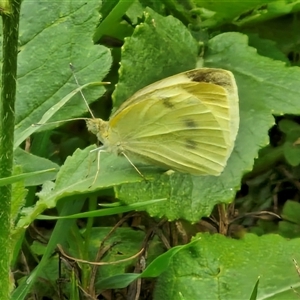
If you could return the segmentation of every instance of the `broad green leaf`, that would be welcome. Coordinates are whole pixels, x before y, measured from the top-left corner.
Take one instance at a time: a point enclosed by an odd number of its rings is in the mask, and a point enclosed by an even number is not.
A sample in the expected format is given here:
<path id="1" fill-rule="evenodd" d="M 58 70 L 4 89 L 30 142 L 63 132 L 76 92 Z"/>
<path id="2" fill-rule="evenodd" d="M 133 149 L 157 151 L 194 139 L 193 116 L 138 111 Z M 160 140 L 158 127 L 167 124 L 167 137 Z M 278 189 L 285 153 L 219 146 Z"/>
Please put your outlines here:
<path id="1" fill-rule="evenodd" d="M 162 217 L 166 216 L 169 220 L 173 220 L 183 218 L 189 220 L 196 221 L 204 215 L 209 215 L 214 205 L 223 200 L 228 201 L 231 197 L 225 198 L 227 193 L 231 193 L 234 194 L 234 189 L 222 189 L 219 177 L 207 176 L 198 177 L 176 173 L 172 174 L 166 173 L 158 177 L 157 175 L 156 180 L 147 182 L 142 182 L 138 184 L 126 184 L 116 188 L 116 197 L 127 203 L 134 203 L 147 197 L 154 199 L 160 194 L 162 198 L 166 197 L 168 200 L 162 204 L 158 203 L 148 207 L 146 209 L 149 214 L 158 217 Z"/>
<path id="2" fill-rule="evenodd" d="M 57 173 L 59 169 L 58 165 L 47 159 L 37 156 L 18 148 L 15 152 L 14 157 L 16 165 L 22 165 L 23 174 L 18 175 L 25 179 L 25 186 L 36 186 L 42 184 L 46 181 L 55 179 Z"/>
<path id="3" fill-rule="evenodd" d="M 97 190 L 114 186 L 117 184 L 140 181 L 144 180 L 133 168 L 124 157 L 116 157 L 113 155 L 105 155 L 108 153 L 102 153 L 101 160 L 100 171 L 96 181 L 92 186 L 97 170 L 97 162 L 92 160 L 97 158 L 95 154 L 90 152 L 94 145 L 83 150 L 77 149 L 72 157 L 68 157 L 65 163 L 60 169 L 57 175 L 55 183 L 51 182 L 45 182 L 41 191 L 36 195 L 40 198 L 33 207 L 27 207 L 23 209 L 21 218 L 18 224 L 19 228 L 27 227 L 33 220 L 45 210 L 56 207 L 58 200 L 68 197 L 76 197 L 79 201 L 83 201 L 87 195 Z M 119 209 L 124 210 L 125 207 L 112 209 L 112 213 L 117 213 Z M 149 178 L 154 177 L 155 169 L 152 168 L 152 176 L 150 168 Z M 149 168 L 141 168 L 142 173 Z M 130 208 L 125 208 L 126 211 L 131 210 Z M 152 201 L 153 198 L 147 199 Z"/>
<path id="4" fill-rule="evenodd" d="M 171 16 L 167 17 L 163 17 L 148 9 L 145 13 L 145 21 L 136 27 L 134 32 L 131 37 L 125 39 L 125 42 L 122 48 L 122 55 L 121 66 L 119 70 L 119 81 L 113 94 L 114 106 L 117 107 L 137 91 L 149 84 L 164 78 L 189 69 L 195 68 L 198 51 L 198 45 L 186 27 L 178 20 Z"/>
<path id="5" fill-rule="evenodd" d="M 101 81 L 108 72 L 111 65 L 111 57 L 109 49 L 102 46 L 94 45 L 92 39 L 92 33 L 100 19 L 97 11 L 100 1 L 85 1 L 81 0 L 62 2 L 51 2 L 50 7 L 43 1 L 34 1 L 25 0 L 22 4 L 22 12 L 20 24 L 20 51 L 18 61 L 18 85 L 16 105 L 16 136 L 32 125 L 38 122 L 43 114 L 77 87 L 69 67 L 69 63 L 73 64 L 80 83 Z M 64 120 L 81 114 L 87 111 L 81 96 L 77 95 L 70 102 L 63 106 L 52 120 Z M 86 91 L 86 97 L 90 102 L 95 100 L 103 94 L 105 90 L 102 86 Z"/>
<path id="6" fill-rule="evenodd" d="M 228 299 L 232 300 L 249 299 L 258 278 L 260 278 L 257 295 L 257 299 L 299 299 L 291 288 L 299 291 L 300 283 L 299 277 L 293 263 L 293 259 L 299 260 L 299 255 L 300 239 L 287 240 L 277 235 L 267 235 L 260 237 L 250 234 L 245 235 L 244 239 L 238 240 L 231 239 L 220 235 L 198 234 L 200 240 L 191 247 L 185 250 L 178 252 L 173 258 L 172 262 L 167 271 L 160 276 L 157 282 L 153 299 L 182 299 L 178 296 L 181 294 L 184 299 Z"/>

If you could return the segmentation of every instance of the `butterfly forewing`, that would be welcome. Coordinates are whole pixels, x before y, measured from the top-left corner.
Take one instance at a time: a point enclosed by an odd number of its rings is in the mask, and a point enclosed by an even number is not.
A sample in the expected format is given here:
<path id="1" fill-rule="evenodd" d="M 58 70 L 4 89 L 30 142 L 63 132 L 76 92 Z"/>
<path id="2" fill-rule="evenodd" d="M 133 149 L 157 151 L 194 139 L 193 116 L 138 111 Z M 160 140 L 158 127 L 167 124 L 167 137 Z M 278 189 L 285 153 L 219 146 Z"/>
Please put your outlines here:
<path id="1" fill-rule="evenodd" d="M 124 108 L 113 116 L 109 123 L 110 131 L 110 144 L 116 144 L 117 139 L 122 150 L 130 157 L 137 157 L 148 163 L 162 166 L 186 173 L 201 175 L 205 174 L 218 175 L 224 168 L 228 154 L 228 146 L 230 122 L 227 96 L 223 88 L 216 88 L 216 92 L 212 95 L 210 84 L 204 83 L 199 88 L 199 83 L 191 82 L 172 86 L 164 87 L 142 96 L 138 97 L 131 105 Z M 207 97 L 208 89 L 211 93 Z M 219 103 L 214 105 L 214 100 Z"/>

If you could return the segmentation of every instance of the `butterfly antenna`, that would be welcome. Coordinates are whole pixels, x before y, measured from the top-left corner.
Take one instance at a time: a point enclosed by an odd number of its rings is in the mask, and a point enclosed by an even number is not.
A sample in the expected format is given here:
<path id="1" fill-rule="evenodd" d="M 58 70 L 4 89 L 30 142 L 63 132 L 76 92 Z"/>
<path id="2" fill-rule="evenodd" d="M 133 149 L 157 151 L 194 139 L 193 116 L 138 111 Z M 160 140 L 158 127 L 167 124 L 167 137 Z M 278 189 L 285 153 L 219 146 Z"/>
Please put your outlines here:
<path id="1" fill-rule="evenodd" d="M 89 105 L 81 89 L 80 89 L 80 93 L 88 109 L 88 110 L 91 115 L 94 120 L 95 118 L 95 117 L 89 106 Z M 80 87 L 77 77 L 75 74 L 75 69 L 73 65 L 72 64 L 71 62 L 69 65 L 71 70 L 76 83 L 79 88 L 80 88 Z"/>

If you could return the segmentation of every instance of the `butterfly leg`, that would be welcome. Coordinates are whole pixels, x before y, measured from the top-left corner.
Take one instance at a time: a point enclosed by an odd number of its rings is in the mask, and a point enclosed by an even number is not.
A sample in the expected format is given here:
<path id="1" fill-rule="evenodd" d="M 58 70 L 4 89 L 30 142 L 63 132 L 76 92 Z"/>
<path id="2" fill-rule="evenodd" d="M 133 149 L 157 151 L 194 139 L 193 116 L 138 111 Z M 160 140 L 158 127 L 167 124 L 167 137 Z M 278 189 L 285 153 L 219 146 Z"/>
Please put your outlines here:
<path id="1" fill-rule="evenodd" d="M 97 179 L 100 171 L 100 155 L 101 151 L 102 150 L 98 151 L 97 156 L 97 170 L 93 181 L 90 187 L 93 186 Z"/>
<path id="2" fill-rule="evenodd" d="M 145 178 L 145 177 L 138 169 L 129 158 L 124 152 L 120 153 L 124 156 L 133 167 L 142 178 L 146 181 L 148 180 Z"/>
<path id="3" fill-rule="evenodd" d="M 94 162 L 94 160 L 91 156 L 90 154 L 89 156 L 89 160 L 87 172 L 85 176 L 85 177 L 89 177 L 92 163 Z"/>

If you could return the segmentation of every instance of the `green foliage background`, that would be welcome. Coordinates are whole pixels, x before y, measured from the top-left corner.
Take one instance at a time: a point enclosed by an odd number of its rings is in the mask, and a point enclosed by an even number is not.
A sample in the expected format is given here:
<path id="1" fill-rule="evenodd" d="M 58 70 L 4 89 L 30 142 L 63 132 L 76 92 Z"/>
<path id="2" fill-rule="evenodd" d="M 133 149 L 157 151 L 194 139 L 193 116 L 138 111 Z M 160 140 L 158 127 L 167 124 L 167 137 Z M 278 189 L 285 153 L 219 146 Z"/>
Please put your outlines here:
<path id="1" fill-rule="evenodd" d="M 286 197 L 277 210 L 271 209 L 274 198 L 273 180 L 290 180 L 298 190 L 299 142 L 299 121 L 296 116 L 300 114 L 299 87 L 300 70 L 299 65 L 300 46 L 298 12 L 300 8 L 300 1 L 146 1 L 103 1 L 99 8 L 99 1 L 80 1 L 54 2 L 48 5 L 41 1 L 23 1 L 21 10 L 18 65 L 15 138 L 15 175 L 26 174 L 21 182 L 20 177 L 0 179 L 0 183 L 15 182 L 13 189 L 11 243 L 12 269 L 18 269 L 18 255 L 25 240 L 32 257 L 44 257 L 33 264 L 31 256 L 29 277 L 16 277 L 16 288 L 12 295 L 12 299 L 25 299 L 34 286 L 39 296 L 56 297 L 56 286 L 52 291 L 37 285 L 40 277 L 54 285 L 57 275 L 57 256 L 51 256 L 57 244 L 63 244 L 71 255 L 86 260 L 94 260 L 97 247 L 117 220 L 103 226 L 92 225 L 102 210 L 97 210 L 97 197 L 115 197 L 129 209 L 139 209 L 154 218 L 164 218 L 169 221 L 183 220 L 193 226 L 202 218 L 211 216 L 217 204 L 225 210 L 234 199 L 241 215 L 268 210 L 282 215 L 282 220 L 269 224 L 246 221 L 238 225 L 244 226 L 239 235 L 243 238 L 234 240 L 218 234 L 210 235 L 193 231 L 193 242 L 172 248 L 162 256 L 166 245 L 155 239 L 146 270 L 139 275 L 126 271 L 135 261 L 101 269 L 95 282 L 95 294 L 110 288 L 123 288 L 138 278 L 159 277 L 154 288 L 153 299 L 249 299 L 258 281 L 257 299 L 299 299 L 291 287 L 296 291 L 300 283 L 293 259 L 299 262 L 299 204 L 296 196 Z M 32 124 L 52 122 L 78 117 L 90 117 L 79 93 L 74 96 L 77 86 L 68 65 L 70 61 L 74 65 L 76 75 L 81 85 L 88 84 L 83 92 L 96 116 L 108 119 L 111 111 L 144 86 L 171 75 L 198 67 L 224 68 L 233 72 L 238 86 L 240 102 L 240 127 L 234 150 L 223 173 L 218 177 L 211 176 L 199 177 L 186 174 L 166 173 L 153 166 L 136 165 L 146 178 L 147 183 L 139 176 L 126 159 L 101 152 L 101 170 L 96 182 L 92 185 L 97 168 L 91 144 L 95 142 L 80 121 L 60 127 L 56 124 L 32 127 Z M 55 208 L 59 216 L 80 213 L 86 198 L 90 198 L 87 210 L 91 210 L 85 231 L 80 231 L 73 220 L 60 219 L 56 224 L 45 248 L 25 237 L 26 229 L 47 210 Z M 109 262 L 119 260 L 118 253 L 122 252 L 122 259 L 130 257 L 140 250 L 142 236 L 121 228 L 105 242 L 111 245 L 117 241 L 122 245 L 113 254 L 103 259 Z M 79 264 L 83 277 L 73 281 L 87 291 L 92 267 Z M 275 143 L 269 131 L 274 124 L 281 133 L 280 142 Z M 275 168 L 279 164 L 284 164 L 292 178 L 280 176 Z M 79 290 L 68 286 L 64 291 L 77 300 Z M 247 184 L 248 193 L 236 197 L 243 184 Z M 126 212 L 114 207 L 107 215 Z M 25 141 L 31 135 L 29 151 Z M 110 81 L 110 85 L 99 85 L 103 81 Z M 147 205 L 149 200 L 162 199 Z"/>

